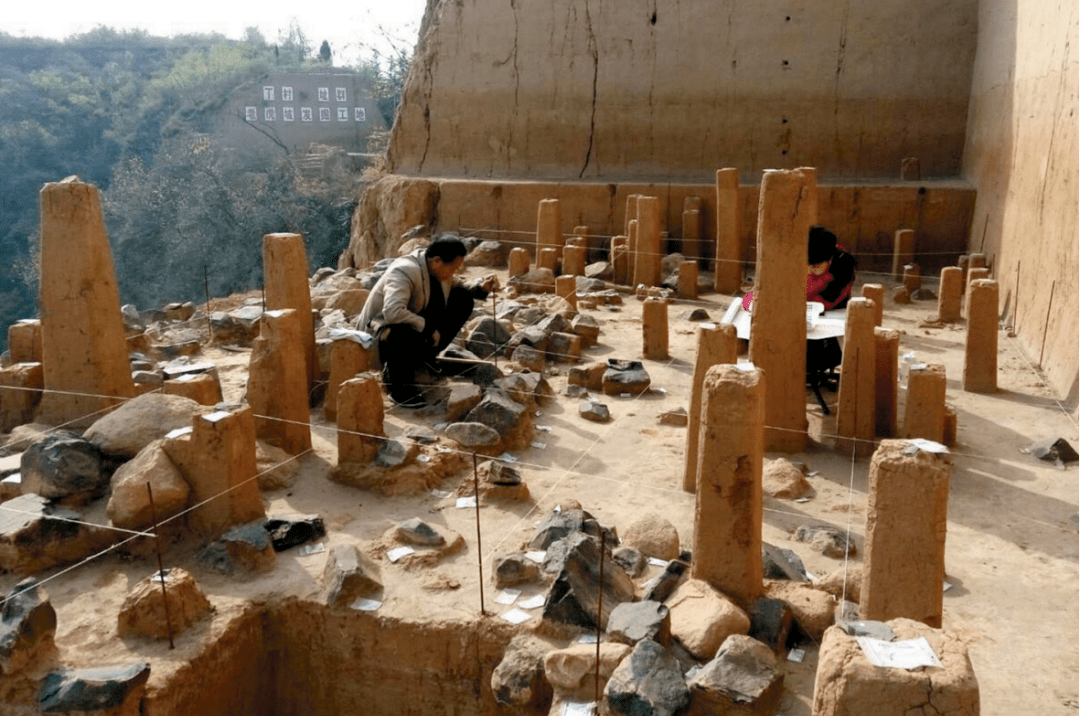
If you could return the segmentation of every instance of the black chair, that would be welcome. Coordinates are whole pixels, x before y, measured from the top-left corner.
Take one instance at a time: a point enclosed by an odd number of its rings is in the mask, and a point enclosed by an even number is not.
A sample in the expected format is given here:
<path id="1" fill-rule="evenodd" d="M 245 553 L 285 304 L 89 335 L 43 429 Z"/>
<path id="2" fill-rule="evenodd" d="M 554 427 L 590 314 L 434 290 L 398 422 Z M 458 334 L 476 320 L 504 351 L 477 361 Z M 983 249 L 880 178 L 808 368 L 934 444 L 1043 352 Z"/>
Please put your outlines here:
<path id="1" fill-rule="evenodd" d="M 807 341 L 806 364 L 806 383 L 813 391 L 825 415 L 829 416 L 830 412 L 821 393 L 821 387 L 834 391 L 838 390 L 839 376 L 835 370 L 842 362 L 842 351 L 838 338 L 831 337 L 823 339 Z"/>

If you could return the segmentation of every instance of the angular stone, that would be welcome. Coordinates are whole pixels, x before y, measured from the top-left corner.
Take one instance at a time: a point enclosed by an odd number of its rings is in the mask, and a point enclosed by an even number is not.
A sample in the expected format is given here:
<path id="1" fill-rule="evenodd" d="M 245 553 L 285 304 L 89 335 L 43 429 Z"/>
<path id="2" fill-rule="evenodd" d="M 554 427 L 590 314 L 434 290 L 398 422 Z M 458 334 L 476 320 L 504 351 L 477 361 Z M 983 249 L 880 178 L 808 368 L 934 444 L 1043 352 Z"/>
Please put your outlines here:
<path id="1" fill-rule="evenodd" d="M 587 314 L 579 314 L 572 319 L 571 324 L 571 329 L 573 333 L 581 337 L 583 347 L 589 347 L 597 344 L 600 331 L 600 325 L 596 318 Z"/>
<path id="2" fill-rule="evenodd" d="M 352 544 L 339 544 L 331 547 L 327 556 L 322 578 L 322 582 L 327 595 L 327 604 L 336 607 L 347 606 L 359 598 L 365 597 L 380 591 L 383 587 L 378 566 L 364 555 Z"/>
<path id="3" fill-rule="evenodd" d="M 552 690 L 545 677 L 544 670 L 544 658 L 551 646 L 531 635 L 519 634 L 513 638 L 503 653 L 503 658 L 493 671 L 491 678 L 491 692 L 497 704 L 503 708 L 515 709 L 514 713 L 547 714 L 552 697 Z"/>
<path id="4" fill-rule="evenodd" d="M 825 629 L 833 623 L 834 613 L 838 600 L 833 596 L 806 583 L 782 581 L 765 580 L 765 594 L 770 598 L 783 600 L 791 610 L 794 622 L 802 634 L 815 641 L 820 641 Z"/>
<path id="5" fill-rule="evenodd" d="M 34 411 L 41 399 L 44 386 L 44 376 L 42 364 L 37 362 L 22 362 L 0 370 L 0 432 L 8 432 L 17 426 L 32 422 Z"/>
<path id="6" fill-rule="evenodd" d="M 256 441 L 257 482 L 261 491 L 271 491 L 284 489 L 292 485 L 300 469 L 300 461 L 295 459 L 283 450 L 262 441 Z"/>
<path id="7" fill-rule="evenodd" d="M 520 552 L 508 554 L 496 558 L 494 563 L 496 587 L 501 588 L 536 582 L 540 577 L 540 570 L 538 565 Z"/>
<path id="8" fill-rule="evenodd" d="M 582 401 L 579 405 L 579 415 L 584 418 L 593 422 L 608 422 L 611 418 L 609 408 L 604 404 L 596 400 L 588 399 Z"/>
<path id="9" fill-rule="evenodd" d="M 579 509 L 572 509 L 554 510 L 547 515 L 538 527 L 536 534 L 530 544 L 533 549 L 544 550 L 556 542 L 565 538 L 575 532 L 583 532 L 598 538 L 602 529 L 605 533 L 605 543 L 609 548 L 613 548 L 618 544 L 618 540 L 612 531 L 600 526 L 590 513 Z"/>
<path id="10" fill-rule="evenodd" d="M 616 548 L 612 551 L 612 558 L 626 570 L 629 576 L 636 578 L 643 572 L 647 563 L 646 557 L 638 550 L 633 547 L 623 545 Z"/>
<path id="11" fill-rule="evenodd" d="M 678 407 L 661 413 L 659 417 L 659 423 L 662 425 L 676 427 L 686 427 L 689 422 L 688 414 L 686 409 L 682 407 Z"/>
<path id="12" fill-rule="evenodd" d="M 323 519 L 317 515 L 298 515 L 275 516 L 268 518 L 263 527 L 270 536 L 274 550 L 278 552 L 284 551 L 290 548 L 326 536 L 326 531 Z"/>
<path id="13" fill-rule="evenodd" d="M 519 472 L 514 468 L 500 461 L 486 461 L 478 465 L 477 472 L 481 479 L 494 485 L 513 486 L 518 485 L 522 483 L 522 478 Z"/>
<path id="14" fill-rule="evenodd" d="M 765 579 L 786 580 L 801 582 L 810 582 L 801 558 L 793 551 L 771 545 L 767 543 L 762 543 L 763 575 Z"/>
<path id="15" fill-rule="evenodd" d="M 612 263 L 605 261 L 601 261 L 587 264 L 584 274 L 586 278 L 604 280 L 611 280 L 614 276 L 614 267 Z"/>
<path id="16" fill-rule="evenodd" d="M 632 651 L 613 672 L 605 689 L 605 697 L 610 711 L 619 716 L 672 716 L 683 713 L 690 702 L 690 693 L 677 660 L 663 647 L 649 638 L 638 642 Z"/>
<path id="17" fill-rule="evenodd" d="M 680 552 L 680 542 L 677 530 L 669 521 L 655 513 L 649 513 L 640 517 L 633 522 L 622 537 L 624 543 L 638 549 L 646 556 L 668 561 L 678 559 Z"/>
<path id="18" fill-rule="evenodd" d="M 548 359 L 555 362 L 574 362 L 581 357 L 582 337 L 569 333 L 555 332 L 549 335 L 546 353 Z"/>
<path id="19" fill-rule="evenodd" d="M 508 344 L 512 335 L 511 324 L 507 322 L 498 321 L 490 316 L 484 316 L 470 333 L 466 342 L 466 348 L 482 359 L 495 355 L 502 355 L 504 347 Z"/>
<path id="20" fill-rule="evenodd" d="M 398 440 L 392 439 L 385 439 L 381 444 L 375 457 L 375 463 L 381 467 L 386 468 L 392 468 L 399 467 L 407 463 L 410 458 L 410 449 Z"/>
<path id="21" fill-rule="evenodd" d="M 703 713 L 720 713 L 759 714 L 763 716 L 772 716 L 779 706 L 783 690 L 784 674 L 778 666 L 775 657 L 768 647 L 748 636 L 732 635 L 725 640 L 715 657 L 696 674 L 689 684 L 696 709 Z"/>
<path id="22" fill-rule="evenodd" d="M 467 422 L 480 423 L 494 429 L 501 437 L 505 437 L 518 426 L 520 421 L 526 416 L 526 408 L 501 391 L 488 389 L 480 403 L 467 414 L 466 418 Z"/>
<path id="23" fill-rule="evenodd" d="M 529 268 L 525 273 L 509 278 L 509 285 L 515 288 L 522 293 L 547 293 L 554 292 L 555 284 L 555 276 L 553 271 L 546 267 Z"/>
<path id="24" fill-rule="evenodd" d="M 446 538 L 430 525 L 419 518 L 413 518 L 397 524 L 395 535 L 400 541 L 410 544 L 426 546 L 443 546 L 446 542 Z"/>
<path id="25" fill-rule="evenodd" d="M 568 549 L 560 571 L 549 589 L 542 616 L 549 620 L 585 627 L 606 627 L 611 610 L 620 603 L 634 601 L 634 586 L 628 575 L 606 552 L 603 556 L 602 613 L 598 611 L 599 594 L 600 548 L 599 540 L 583 533 L 574 533 L 565 539 Z"/>
<path id="26" fill-rule="evenodd" d="M 588 391 L 583 385 L 568 384 L 564 390 L 564 395 L 573 398 L 584 398 L 588 397 Z"/>
<path id="27" fill-rule="evenodd" d="M 863 576 L 863 565 L 850 564 L 834 571 L 823 577 L 817 578 L 814 582 L 815 587 L 837 598 L 857 603 L 861 600 L 861 592 Z"/>
<path id="28" fill-rule="evenodd" d="M 535 372 L 528 370 L 515 374 L 524 382 L 526 390 L 531 394 L 533 400 L 538 406 L 547 403 L 555 394 L 554 390 L 544 376 L 542 372 Z"/>
<path id="29" fill-rule="evenodd" d="M 190 491 L 190 487 L 163 448 L 163 441 L 158 440 L 151 443 L 130 461 L 120 466 L 111 478 L 111 489 L 107 511 L 113 526 L 140 531 L 152 525 L 155 512 L 159 522 L 177 514 L 187 507 Z M 154 511 L 151 510 L 147 483 L 153 491 Z"/>
<path id="30" fill-rule="evenodd" d="M 765 460 L 762 471 L 762 486 L 763 494 L 776 498 L 797 499 L 811 492 L 812 488 L 804 475 L 802 470 L 785 458 L 780 458 L 773 460 Z"/>
<path id="31" fill-rule="evenodd" d="M 602 390 L 603 378 L 608 366 L 602 362 L 595 362 L 582 366 L 575 366 L 570 368 L 568 372 L 568 384 L 584 386 L 590 390 L 598 391 Z"/>
<path id="32" fill-rule="evenodd" d="M 912 303 L 911 295 L 908 289 L 904 286 L 899 286 L 892 289 L 891 297 L 894 304 L 901 305 L 906 305 Z"/>
<path id="33" fill-rule="evenodd" d="M 668 607 L 657 601 L 641 601 L 639 602 L 625 602 L 617 606 L 612 612 L 608 622 L 607 633 L 610 638 L 619 642 L 633 645 L 644 639 L 649 639 L 666 646 L 670 639 L 670 619 Z"/>
<path id="34" fill-rule="evenodd" d="M 602 292 L 607 289 L 607 284 L 602 280 L 585 276 L 578 276 L 575 278 L 576 288 L 576 292 L 581 293 Z"/>
<path id="35" fill-rule="evenodd" d="M 564 317 L 556 313 L 552 315 L 548 315 L 535 324 L 535 328 L 550 338 L 553 333 L 567 333 L 571 331 L 571 323 Z"/>
<path id="36" fill-rule="evenodd" d="M 815 551 L 820 552 L 826 556 L 836 558 L 844 558 L 845 552 L 849 556 L 854 555 L 857 549 L 853 540 L 842 529 L 829 525 L 804 525 L 797 528 L 793 538 L 799 542 L 809 543 L 811 548 Z"/>
<path id="37" fill-rule="evenodd" d="M 544 658 L 544 670 L 547 680 L 556 690 L 570 696 L 578 695 L 591 697 L 596 682 L 595 677 L 597 670 L 597 644 L 574 644 L 563 649 L 549 651 Z M 617 666 L 631 651 L 630 647 L 623 644 L 605 642 L 600 644 L 599 655 L 599 671 L 602 688 Z"/>
<path id="38" fill-rule="evenodd" d="M 680 585 L 667 601 L 671 618 L 671 633 L 695 658 L 703 660 L 712 657 L 727 638 L 733 634 L 746 634 L 750 627 L 750 619 L 741 609 L 702 580 L 690 579 Z"/>
<path id="39" fill-rule="evenodd" d="M 154 440 L 161 439 L 174 430 L 191 426 L 194 416 L 208 412 L 207 408 L 188 398 L 174 395 L 146 394 L 126 402 L 115 410 L 94 422 L 84 433 L 84 437 L 96 445 L 104 454 L 131 459 Z"/>
<path id="40" fill-rule="evenodd" d="M 37 494 L 25 493 L 4 503 L 5 510 L 0 510 L 0 572 L 32 573 L 63 563 L 78 561 L 124 538 L 123 533 L 75 523 L 84 521 L 83 515 L 77 511 L 59 508 L 50 504 L 48 499 Z"/>
<path id="41" fill-rule="evenodd" d="M 404 431 L 404 437 L 417 443 L 423 445 L 432 444 L 437 441 L 437 437 L 432 429 L 423 425 L 411 426 Z"/>
<path id="42" fill-rule="evenodd" d="M 249 346 L 259 334 L 263 310 L 261 306 L 245 306 L 229 312 L 211 312 L 211 329 L 214 342 L 244 346 Z"/>
<path id="43" fill-rule="evenodd" d="M 57 431 L 48 434 L 30 445 L 22 455 L 21 466 L 22 485 L 24 493 L 35 493 L 50 499 L 61 499 L 70 497 L 85 500 L 101 495 L 108 484 L 108 475 L 105 470 L 99 449 L 89 441 L 73 432 Z"/>
<path id="44" fill-rule="evenodd" d="M 768 646 L 774 653 L 781 653 L 787 642 L 793 621 L 793 617 L 790 609 L 786 603 L 780 600 L 763 597 L 754 601 L 748 612 L 750 623 L 749 636 Z"/>
<path id="45" fill-rule="evenodd" d="M 615 395 L 623 393 L 637 395 L 647 390 L 651 383 L 651 379 L 640 361 L 633 361 L 613 359 L 608 359 L 607 368 L 603 376 L 602 385 L 603 392 L 608 395 Z"/>
<path id="46" fill-rule="evenodd" d="M 115 709 L 117 713 L 133 713 L 123 708 L 129 704 L 138 704 L 150 674 L 150 664 L 143 662 L 133 664 L 51 672 L 41 684 L 38 702 L 42 712 L 63 712 L 67 713 L 98 712 Z"/>
<path id="47" fill-rule="evenodd" d="M 54 638 L 57 622 L 56 614 L 47 594 L 36 582 L 34 578 L 28 578 L 18 582 L 6 598 L 0 616 L 0 676 L 20 671 L 40 653 L 54 649 Z"/>
<path id="48" fill-rule="evenodd" d="M 680 559 L 670 561 L 660 575 L 651 579 L 642 586 L 643 599 L 662 602 L 669 598 L 683 581 L 689 567 L 688 561 Z"/>
<path id="49" fill-rule="evenodd" d="M 204 567 L 221 574 L 230 575 L 271 571 L 276 564 L 276 556 L 269 533 L 265 529 L 262 521 L 255 521 L 233 528 L 209 544 L 197 553 L 196 558 Z"/>
<path id="50" fill-rule="evenodd" d="M 542 371 L 546 362 L 544 352 L 527 345 L 520 345 L 512 351 L 511 360 L 517 363 L 524 368 L 536 371 Z"/>
<path id="51" fill-rule="evenodd" d="M 126 596 L 118 616 L 118 634 L 122 637 L 144 637 L 163 639 L 169 637 L 169 626 L 175 636 L 210 612 L 212 606 L 191 574 L 181 568 L 170 568 L 165 571 L 165 599 L 162 594 L 162 581 L 159 571 L 136 584 Z M 168 602 L 168 622 L 164 604 Z"/>
<path id="52" fill-rule="evenodd" d="M 689 312 L 684 316 L 684 320 L 696 322 L 697 321 L 706 321 L 710 320 L 710 316 L 706 310 L 701 308 L 695 308 Z"/>
<path id="53" fill-rule="evenodd" d="M 464 422 L 450 424 L 446 429 L 446 436 L 464 447 L 486 447 L 497 445 L 500 441 L 500 434 L 492 428 L 477 422 Z"/>

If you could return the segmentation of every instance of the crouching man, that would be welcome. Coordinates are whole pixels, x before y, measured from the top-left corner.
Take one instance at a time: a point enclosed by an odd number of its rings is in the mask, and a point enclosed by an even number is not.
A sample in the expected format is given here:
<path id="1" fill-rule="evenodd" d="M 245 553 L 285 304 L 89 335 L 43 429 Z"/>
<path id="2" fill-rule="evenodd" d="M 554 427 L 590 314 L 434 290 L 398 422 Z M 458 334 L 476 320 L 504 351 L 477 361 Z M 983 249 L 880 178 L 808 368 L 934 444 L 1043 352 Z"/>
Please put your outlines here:
<path id="1" fill-rule="evenodd" d="M 437 238 L 428 247 L 419 249 L 395 260 L 374 286 L 357 321 L 358 328 L 375 336 L 379 361 L 383 366 L 384 383 L 392 400 L 405 407 L 418 408 L 425 404 L 424 395 L 416 383 L 420 373 L 439 374 L 438 354 L 450 344 L 472 313 L 474 300 L 482 301 L 499 286 L 496 277 L 487 277 L 478 285 L 466 287 L 454 278 L 464 262 L 466 247 L 459 238 Z"/>

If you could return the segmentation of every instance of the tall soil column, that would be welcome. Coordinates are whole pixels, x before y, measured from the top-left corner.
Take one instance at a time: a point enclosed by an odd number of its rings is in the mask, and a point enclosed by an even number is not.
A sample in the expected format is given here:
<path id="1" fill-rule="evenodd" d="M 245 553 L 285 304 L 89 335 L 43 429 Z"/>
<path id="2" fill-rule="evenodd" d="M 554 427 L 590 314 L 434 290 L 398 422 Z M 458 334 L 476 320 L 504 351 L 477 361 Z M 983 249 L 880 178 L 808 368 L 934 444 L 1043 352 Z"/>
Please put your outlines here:
<path id="1" fill-rule="evenodd" d="M 966 337 L 963 377 L 963 387 L 966 392 L 994 392 L 997 388 L 997 361 L 998 305 L 999 290 L 997 281 L 981 279 L 971 283 L 969 293 L 969 313 Z"/>
<path id="2" fill-rule="evenodd" d="M 758 215 L 757 254 L 758 263 L 753 301 L 749 359 L 765 372 L 766 447 L 770 450 L 799 452 L 805 445 L 807 423 L 805 397 L 806 332 L 805 284 L 810 211 L 816 203 L 809 200 L 817 189 L 812 177 L 799 170 L 767 170 L 762 179 Z"/>
<path id="3" fill-rule="evenodd" d="M 661 244 L 660 240 L 661 224 L 660 203 L 657 197 L 643 196 L 638 199 L 637 215 L 638 227 L 638 253 L 635 265 L 634 285 L 658 286 L 661 284 Z"/>
<path id="4" fill-rule="evenodd" d="M 837 446 L 846 453 L 851 452 L 853 445 L 857 454 L 868 455 L 872 451 L 876 418 L 875 410 L 876 394 L 874 318 L 875 314 L 874 301 L 864 298 L 854 298 L 849 301 L 846 313 L 846 323 L 838 402 L 837 431 L 841 437 Z"/>
<path id="5" fill-rule="evenodd" d="M 650 360 L 667 360 L 669 356 L 668 301 L 662 298 L 645 298 L 642 309 L 643 357 Z"/>
<path id="6" fill-rule="evenodd" d="M 989 269 L 982 267 L 969 267 L 967 274 L 967 280 L 965 293 L 962 305 L 962 315 L 966 317 L 970 316 L 969 310 L 970 306 L 971 286 L 975 281 L 990 279 L 990 273 Z"/>
<path id="7" fill-rule="evenodd" d="M 714 288 L 718 293 L 733 294 L 740 291 L 742 278 L 742 256 L 740 236 L 740 213 L 738 169 L 725 168 L 716 171 L 716 238 Z"/>
<path id="8" fill-rule="evenodd" d="M 884 286 L 881 284 L 865 284 L 862 288 L 862 297 L 872 300 L 874 303 L 874 326 L 879 328 L 882 324 L 883 318 L 883 311 L 885 296 Z"/>
<path id="9" fill-rule="evenodd" d="M 610 259 L 613 269 L 613 283 L 626 285 L 630 279 L 629 268 L 630 260 L 628 243 L 630 238 L 626 236 L 616 236 L 611 238 Z"/>
<path id="10" fill-rule="evenodd" d="M 944 366 L 939 364 L 915 364 L 909 370 L 903 430 L 903 438 L 923 438 L 943 444 L 944 430 L 946 387 L 946 371 Z"/>
<path id="11" fill-rule="evenodd" d="M 915 235 L 914 230 L 908 229 L 903 229 L 895 231 L 893 260 L 892 271 L 894 280 L 899 281 L 903 280 L 905 266 L 912 263 L 914 258 Z"/>
<path id="12" fill-rule="evenodd" d="M 294 455 L 311 448 L 310 419 L 300 323 L 296 310 L 269 310 L 262 314 L 260 336 L 254 342 L 250 360 L 247 399 L 255 412 L 258 437 Z"/>
<path id="13" fill-rule="evenodd" d="M 556 250 L 557 255 L 561 257 L 561 252 L 564 242 L 562 231 L 562 221 L 560 203 L 558 199 L 545 199 L 540 201 L 538 206 L 536 252 L 538 263 L 541 250 L 545 248 L 552 248 Z"/>
<path id="14" fill-rule="evenodd" d="M 337 422 L 338 432 L 338 465 L 366 465 L 374 459 L 384 439 L 384 410 L 382 394 L 378 378 L 370 373 L 343 382 L 339 388 Z"/>
<path id="15" fill-rule="evenodd" d="M 303 236 L 295 233 L 271 233 L 263 237 L 263 260 L 266 310 L 292 309 L 296 311 L 303 348 L 308 391 L 312 387 L 318 372 L 314 329 L 306 253 Z"/>
<path id="16" fill-rule="evenodd" d="M 896 436 L 897 428 L 898 362 L 900 335 L 898 330 L 883 328 L 874 328 L 875 350 L 875 435 L 880 438 L 891 438 Z"/>
<path id="17" fill-rule="evenodd" d="M 361 372 L 367 371 L 369 367 L 369 351 L 363 347 L 360 343 L 349 338 L 339 338 L 334 340 L 331 349 L 331 365 L 324 403 L 324 416 L 329 421 L 335 421 L 337 414 L 337 403 L 340 386 L 343 382 L 352 378 Z"/>
<path id="18" fill-rule="evenodd" d="M 942 626 L 942 603 L 948 491 L 952 468 L 949 454 L 924 451 L 905 440 L 887 440 L 882 442 L 871 460 L 866 518 L 865 549 L 859 613 L 863 619 L 883 621 L 902 617 L 920 621 L 934 628 Z"/>
<path id="19" fill-rule="evenodd" d="M 63 391 L 85 395 L 44 393 L 39 407 L 38 420 L 51 424 L 72 421 L 105 409 L 135 395 L 128 354 L 126 335 L 120 311 L 119 293 L 97 187 L 70 177 L 60 182 L 47 184 L 41 189 L 40 292 L 43 378 L 45 391 Z"/>
<path id="20" fill-rule="evenodd" d="M 699 434 L 701 422 L 701 410 L 703 399 L 703 387 L 707 371 L 715 365 L 737 363 L 738 343 L 735 327 L 731 324 L 708 324 L 698 326 L 696 359 L 691 392 L 688 420 L 687 439 L 684 455 L 684 473 L 683 490 L 692 493 L 696 491 L 697 477 Z"/>
<path id="21" fill-rule="evenodd" d="M 716 365 L 708 369 L 704 382 L 699 441 L 693 551 L 691 576 L 704 581 L 745 606 L 763 593 L 762 535 L 762 501 L 763 407 L 766 377 L 751 365 L 747 371 L 736 365 Z"/>
<path id="22" fill-rule="evenodd" d="M 944 322 L 954 322 L 959 320 L 961 316 L 961 305 L 963 289 L 963 270 L 958 267 L 945 267 L 941 270 L 940 277 L 938 300 L 938 320 Z"/>

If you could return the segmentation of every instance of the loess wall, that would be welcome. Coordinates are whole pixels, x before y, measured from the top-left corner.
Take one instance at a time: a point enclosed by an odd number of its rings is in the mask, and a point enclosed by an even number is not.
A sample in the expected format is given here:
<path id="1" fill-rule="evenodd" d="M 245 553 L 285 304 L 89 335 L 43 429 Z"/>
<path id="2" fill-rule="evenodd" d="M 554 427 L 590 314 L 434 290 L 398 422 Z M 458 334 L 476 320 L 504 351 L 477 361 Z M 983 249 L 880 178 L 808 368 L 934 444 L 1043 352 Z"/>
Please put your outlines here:
<path id="1" fill-rule="evenodd" d="M 896 178 L 904 157 L 919 157 L 924 177 L 956 177 L 960 171 L 976 34 L 977 0 L 839 0 L 827 3 L 793 0 L 765 3 L 721 1 L 662 3 L 651 0 L 442 0 L 429 0 L 429 14 L 397 119 L 388 156 L 390 172 L 408 175 L 565 180 L 709 181 L 718 167 L 738 167 L 745 180 L 757 181 L 763 168 L 817 167 L 820 178 Z"/>
<path id="2" fill-rule="evenodd" d="M 1000 283 L 1001 309 L 1031 360 L 1043 368 L 1054 391 L 1076 409 L 1078 364 L 1078 270 L 1078 116 L 1077 4 L 1072 0 L 980 0 L 979 32 L 962 175 L 978 189 L 969 248 L 994 257 L 994 276 Z"/>

